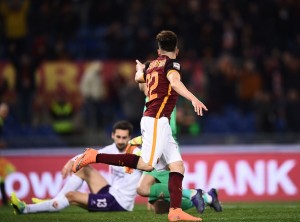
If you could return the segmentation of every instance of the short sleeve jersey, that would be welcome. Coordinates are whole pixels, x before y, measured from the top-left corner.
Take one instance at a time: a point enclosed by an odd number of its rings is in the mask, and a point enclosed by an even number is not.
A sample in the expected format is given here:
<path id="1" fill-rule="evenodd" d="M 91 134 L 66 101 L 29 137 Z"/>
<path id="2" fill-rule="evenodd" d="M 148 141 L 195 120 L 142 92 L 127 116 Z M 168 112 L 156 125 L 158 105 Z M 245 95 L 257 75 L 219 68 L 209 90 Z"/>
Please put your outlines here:
<path id="1" fill-rule="evenodd" d="M 171 86 L 169 81 L 166 77 L 172 72 L 170 71 L 176 70 L 180 75 L 180 65 L 175 59 L 171 59 L 164 55 L 157 58 L 157 59 L 152 61 L 147 69 L 145 74 L 145 78 L 148 90 L 148 96 L 149 100 L 146 104 L 146 109 L 143 116 L 149 116 L 158 119 L 162 117 L 167 117 L 169 120 L 178 98 L 178 94 Z"/>

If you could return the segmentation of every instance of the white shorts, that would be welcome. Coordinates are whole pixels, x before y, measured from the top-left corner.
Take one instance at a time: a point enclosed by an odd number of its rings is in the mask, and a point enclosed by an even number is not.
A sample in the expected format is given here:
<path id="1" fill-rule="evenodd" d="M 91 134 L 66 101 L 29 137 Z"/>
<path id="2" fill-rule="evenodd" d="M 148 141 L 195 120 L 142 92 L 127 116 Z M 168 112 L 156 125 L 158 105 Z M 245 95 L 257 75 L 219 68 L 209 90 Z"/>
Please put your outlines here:
<path id="1" fill-rule="evenodd" d="M 183 161 L 181 155 L 179 151 L 178 145 L 175 141 L 172 135 L 171 129 L 168 118 L 164 117 L 157 119 L 150 117 L 144 116 L 141 120 L 141 130 L 143 142 L 142 145 L 141 156 L 144 162 L 152 166 L 157 170 L 165 170 L 168 164 L 179 161 Z"/>

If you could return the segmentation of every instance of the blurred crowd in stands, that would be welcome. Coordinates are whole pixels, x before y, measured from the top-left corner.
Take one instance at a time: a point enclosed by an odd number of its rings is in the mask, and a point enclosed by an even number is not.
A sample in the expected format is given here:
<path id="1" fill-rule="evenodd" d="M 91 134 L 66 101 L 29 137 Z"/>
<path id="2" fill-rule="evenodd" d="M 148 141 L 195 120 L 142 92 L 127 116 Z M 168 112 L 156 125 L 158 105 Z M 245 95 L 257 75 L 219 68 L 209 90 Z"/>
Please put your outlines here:
<path id="1" fill-rule="evenodd" d="M 184 101 L 179 101 L 177 117 L 180 133 L 197 136 L 202 133 L 222 134 L 231 133 L 300 133 L 300 0 L 190 0 L 186 1 L 174 0 L 40 0 L 0 0 L 0 61 L 9 61 L 16 71 L 16 110 L 11 112 L 19 116 L 23 124 L 32 125 L 32 106 L 36 91 L 35 71 L 40 64 L 46 61 L 128 60 L 138 59 L 145 61 L 156 57 L 156 47 L 155 36 L 161 29 L 169 29 L 174 31 L 179 35 L 180 60 L 184 61 L 183 72 L 183 82 L 204 100 L 209 110 L 203 119 L 199 119 L 194 115 L 190 105 Z M 91 126 L 106 127 L 93 120 L 98 115 L 105 115 L 105 120 L 114 120 L 108 116 L 130 117 L 134 122 L 139 120 L 141 113 L 134 114 L 133 107 L 134 99 L 128 100 L 131 95 L 137 95 L 136 85 L 129 79 L 124 79 L 121 83 L 117 82 L 114 87 L 120 90 L 118 101 L 121 105 L 111 108 L 116 98 L 108 98 L 110 103 L 102 101 L 99 96 L 85 98 L 83 90 L 84 108 L 90 118 L 85 121 Z M 0 98 L 5 93 L 6 87 L 5 80 L 0 79 Z M 203 72 L 191 75 L 195 64 L 201 65 Z M 105 94 L 107 90 L 100 89 L 99 94 Z M 104 111 L 98 106 L 111 107 Z M 122 115 L 117 115 L 118 109 L 121 109 Z M 111 86 L 102 86 L 109 90 Z M 134 124 L 138 127 L 138 122 Z"/>

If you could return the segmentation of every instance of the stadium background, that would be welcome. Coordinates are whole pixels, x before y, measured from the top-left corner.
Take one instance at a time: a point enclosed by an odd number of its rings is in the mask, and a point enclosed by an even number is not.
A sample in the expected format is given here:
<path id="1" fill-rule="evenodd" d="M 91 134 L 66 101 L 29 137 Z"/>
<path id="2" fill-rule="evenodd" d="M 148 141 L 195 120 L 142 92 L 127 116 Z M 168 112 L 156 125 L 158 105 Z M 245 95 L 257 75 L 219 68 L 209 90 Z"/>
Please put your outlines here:
<path id="1" fill-rule="evenodd" d="M 79 150 L 73 148 L 110 144 L 111 123 L 120 119 L 128 119 L 135 124 L 135 135 L 139 134 L 138 123 L 141 116 L 144 99 L 133 80 L 135 59 L 143 61 L 154 58 L 156 53 L 155 36 L 160 29 L 171 29 L 178 33 L 180 44 L 180 54 L 179 58 L 183 68 L 183 82 L 210 108 L 203 118 L 196 118 L 190 104 L 183 100 L 179 100 L 177 118 L 179 129 L 178 139 L 182 147 L 183 153 L 192 153 L 205 161 L 212 161 L 208 171 L 208 179 L 212 174 L 211 169 L 219 161 L 225 160 L 229 165 L 236 162 L 246 161 L 245 173 L 252 172 L 252 178 L 265 181 L 270 172 L 274 172 L 272 193 L 267 192 L 268 182 L 259 184 L 263 186 L 252 200 L 268 199 L 273 200 L 294 200 L 299 197 L 299 168 L 300 96 L 300 63 L 299 59 L 300 47 L 300 3 L 296 0 L 237 1 L 231 0 L 192 0 L 186 1 L 172 0 L 162 1 L 120 0 L 114 1 L 78 0 L 68 1 L 2 0 L 0 7 L 0 100 L 9 104 L 10 108 L 9 116 L 4 121 L 1 132 L 1 157 L 11 160 L 16 167 L 16 172 L 9 175 L 10 188 L 19 191 L 25 185 L 14 179 L 19 172 L 29 178 L 34 171 L 39 179 L 48 169 L 53 178 L 59 168 L 49 168 L 45 161 L 30 168 L 19 166 L 24 157 L 20 153 L 30 154 L 29 150 L 34 150 L 49 161 L 54 161 L 50 155 L 54 152 L 60 154 L 59 149 L 68 149 L 72 153 Z M 79 86 L 82 78 L 96 64 L 100 67 L 98 75 L 102 78 L 102 87 L 104 92 L 97 101 L 91 101 L 83 96 Z M 59 132 L 53 128 L 55 122 L 63 118 L 55 116 L 51 110 L 53 103 L 61 100 L 71 105 L 72 114 L 62 117 L 73 126 L 66 132 Z M 217 173 L 217 178 L 213 184 L 200 184 L 201 178 L 186 184 L 188 186 L 208 185 L 219 186 L 222 194 L 228 202 L 233 194 L 222 186 L 229 177 Z M 247 200 L 251 192 L 256 189 L 248 180 L 242 187 L 247 191 L 238 194 L 230 200 Z M 25 198 L 31 194 L 36 195 L 39 191 L 34 189 L 35 183 L 30 180 Z M 203 154 L 207 148 L 215 155 L 211 160 Z M 245 153 L 235 160 L 226 158 L 237 153 Z M 197 161 L 188 158 L 188 163 L 197 166 Z M 280 178 L 288 182 L 286 187 L 280 182 Z M 259 151 L 264 150 L 268 146 L 266 156 Z M 250 158 L 251 152 L 258 153 L 255 157 Z M 91 109 L 94 115 L 86 115 Z M 44 170 L 37 173 L 36 168 Z M 234 169 L 235 165 L 228 168 Z"/>

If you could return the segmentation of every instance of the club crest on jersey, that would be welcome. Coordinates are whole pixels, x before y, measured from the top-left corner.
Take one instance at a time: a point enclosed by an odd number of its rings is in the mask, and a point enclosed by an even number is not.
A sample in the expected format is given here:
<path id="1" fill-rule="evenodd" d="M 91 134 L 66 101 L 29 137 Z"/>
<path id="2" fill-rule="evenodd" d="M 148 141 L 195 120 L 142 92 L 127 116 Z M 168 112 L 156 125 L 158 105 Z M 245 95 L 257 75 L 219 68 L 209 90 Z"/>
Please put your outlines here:
<path id="1" fill-rule="evenodd" d="M 176 70 L 180 70 L 180 64 L 176 62 L 173 62 L 173 68 L 178 69 Z"/>

